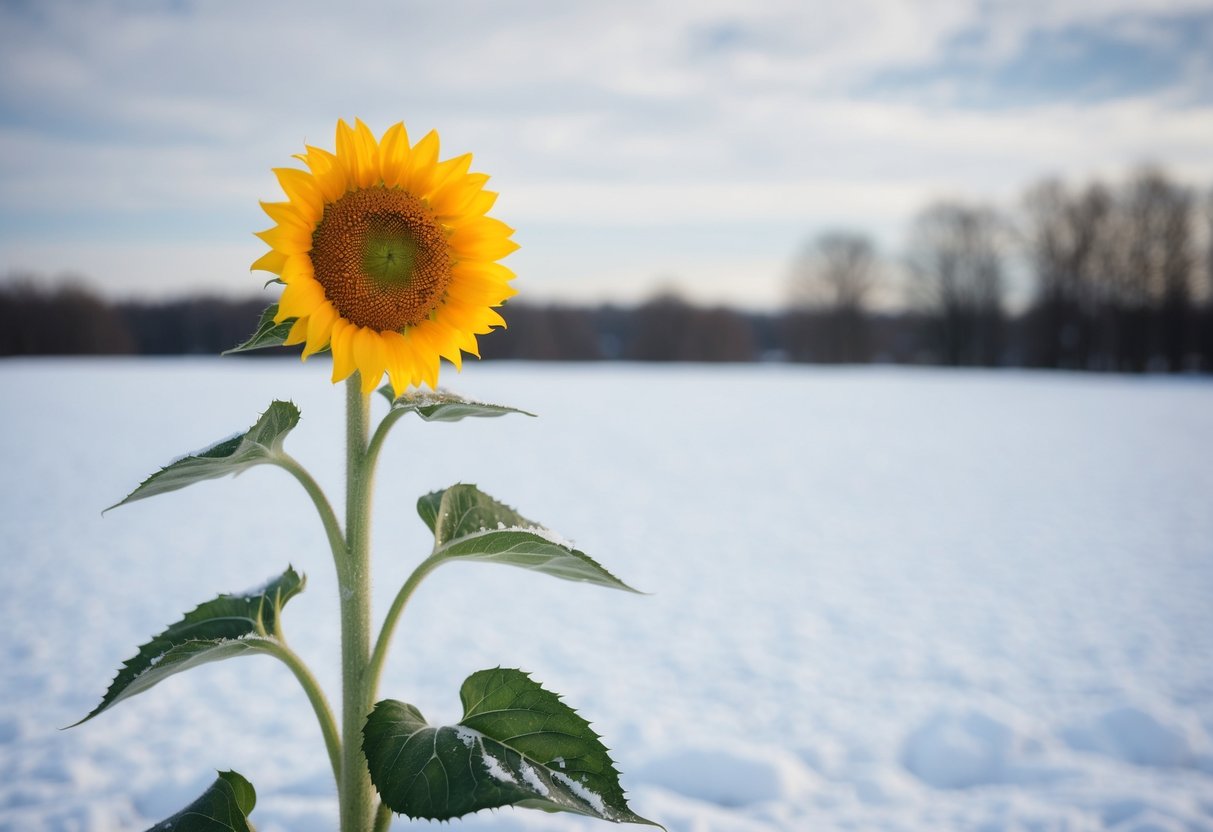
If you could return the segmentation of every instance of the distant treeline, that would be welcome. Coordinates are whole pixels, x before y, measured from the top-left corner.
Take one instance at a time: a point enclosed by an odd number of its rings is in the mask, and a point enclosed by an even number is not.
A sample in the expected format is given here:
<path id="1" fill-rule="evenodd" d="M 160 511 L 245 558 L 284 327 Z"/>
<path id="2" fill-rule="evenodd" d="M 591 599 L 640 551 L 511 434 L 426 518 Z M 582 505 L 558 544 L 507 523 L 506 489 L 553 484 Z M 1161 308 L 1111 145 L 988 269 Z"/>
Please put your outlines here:
<path id="1" fill-rule="evenodd" d="M 510 327 L 480 341 L 486 359 L 740 362 L 770 360 L 822 363 L 904 363 L 961 366 L 1018 366 L 1128 372 L 1213 370 L 1213 202 L 1149 167 L 1117 187 L 1097 182 L 1076 190 L 1054 179 L 1029 188 L 1018 211 L 944 201 L 925 207 L 912 222 L 904 251 L 895 256 L 882 254 L 867 236 L 843 229 L 818 236 L 792 263 L 787 308 L 777 313 L 757 313 L 695 305 L 669 293 L 634 307 L 583 307 L 510 303 L 501 311 Z M 265 302 L 195 299 L 159 303 L 108 302 L 80 287 L 45 288 L 45 282 L 11 277 L 0 284 L 0 355 L 127 354 L 215 354 L 243 340 L 253 327 Z M 1007 310 L 1008 276 L 1018 267 L 1032 287 L 1028 303 L 1015 313 Z M 879 313 L 872 308 L 875 297 L 900 311 Z"/>
<path id="2" fill-rule="evenodd" d="M 43 355 L 124 354 L 158 355 L 181 354 L 215 354 L 244 340 L 251 333 L 266 302 L 257 300 L 237 301 L 213 298 L 199 298 L 159 303 L 106 301 L 77 284 L 48 289 L 35 279 L 17 277 L 0 284 L 0 355 Z"/>
<path id="3" fill-rule="evenodd" d="M 545 361 L 741 362 L 784 361 L 819 363 L 855 363 L 944 364 L 949 363 L 940 347 L 941 319 L 920 311 L 863 314 L 850 335 L 833 311 L 794 309 L 779 313 L 754 313 L 719 307 L 705 308 L 667 294 L 635 307 L 610 306 L 588 307 L 510 303 L 501 311 L 510 326 L 480 339 L 482 358 Z M 214 355 L 242 341 L 250 333 L 265 303 L 261 300 L 189 299 L 156 303 L 107 302 L 79 287 L 49 289 L 12 282 L 0 286 L 0 355 L 160 355 L 181 354 Z M 1001 358 L 989 365 L 1025 366 L 1039 332 L 1038 311 L 1026 314 L 1002 319 L 1000 326 Z M 1213 310 L 1207 306 L 1193 315 L 1193 328 L 1209 333 L 1213 325 Z M 1188 369 L 1213 368 L 1213 352 L 1187 357 Z M 272 348 L 247 355 L 271 357 L 297 352 Z M 1165 369 L 1158 361 L 1124 369 Z M 857 352 L 847 353 L 855 339 L 855 331 L 863 338 Z"/>

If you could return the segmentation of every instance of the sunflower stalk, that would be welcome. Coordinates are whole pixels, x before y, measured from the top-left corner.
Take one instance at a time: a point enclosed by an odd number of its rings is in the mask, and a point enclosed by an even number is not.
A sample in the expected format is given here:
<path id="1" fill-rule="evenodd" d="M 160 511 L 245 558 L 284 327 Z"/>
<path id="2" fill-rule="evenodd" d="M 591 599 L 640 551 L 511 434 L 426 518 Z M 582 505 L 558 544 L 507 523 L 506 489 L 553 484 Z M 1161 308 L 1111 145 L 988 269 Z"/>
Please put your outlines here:
<path id="1" fill-rule="evenodd" d="M 361 745 L 361 732 L 373 703 L 374 694 L 368 672 L 371 646 L 371 598 L 370 527 L 373 472 L 368 455 L 370 403 L 368 394 L 362 393 L 361 374 L 356 372 L 346 383 L 347 419 L 346 441 L 347 455 L 346 553 L 338 568 L 341 620 L 343 705 L 342 710 L 342 764 L 339 788 L 341 832 L 365 832 L 373 827 L 375 810 L 374 791 Z"/>

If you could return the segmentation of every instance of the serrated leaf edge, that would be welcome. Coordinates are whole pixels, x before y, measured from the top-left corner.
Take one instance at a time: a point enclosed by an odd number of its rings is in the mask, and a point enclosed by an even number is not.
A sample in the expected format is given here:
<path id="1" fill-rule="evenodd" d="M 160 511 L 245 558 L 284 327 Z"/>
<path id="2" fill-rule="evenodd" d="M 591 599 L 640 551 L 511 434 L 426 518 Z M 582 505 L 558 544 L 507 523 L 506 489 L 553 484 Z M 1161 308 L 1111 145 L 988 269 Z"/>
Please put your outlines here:
<path id="1" fill-rule="evenodd" d="M 302 412 L 292 400 L 275 399 L 270 404 L 245 431 L 234 433 L 197 451 L 191 452 L 178 456 L 145 478 L 129 493 L 120 501 L 102 510 L 102 516 L 114 509 L 147 497 L 135 497 L 143 488 L 179 464 L 192 459 L 218 461 L 229 459 L 237 454 L 247 441 L 255 447 L 263 449 L 268 457 L 280 450 L 286 435 L 297 426 L 302 417 Z M 286 405 L 294 410 L 294 424 L 279 432 L 269 447 L 261 442 L 249 439 L 250 435 L 267 415 L 274 409 L 275 405 Z M 224 445 L 232 443 L 236 438 L 241 440 L 230 452 L 221 456 L 209 457 L 206 455 Z M 246 468 L 263 462 L 251 459 Z M 244 467 L 229 473 L 233 476 L 242 472 Z M 179 490 L 193 483 L 188 483 L 173 490 Z M 222 474 L 214 478 L 220 478 L 229 474 Z"/>
<path id="2" fill-rule="evenodd" d="M 534 535 L 544 543 L 554 546 L 577 559 L 584 560 L 619 585 L 617 588 L 636 594 L 643 595 L 648 594 L 634 588 L 619 578 L 587 554 L 563 542 L 559 542 L 550 535 L 554 534 L 550 530 L 540 526 L 527 527 L 516 526 L 482 530 L 456 538 L 450 539 L 434 550 L 432 558 L 436 560 L 482 560 L 472 555 L 455 555 L 447 556 L 445 552 L 456 545 L 472 540 L 480 539 L 508 533 L 522 533 Z M 552 577 L 579 583 L 589 583 L 601 586 L 609 585 L 583 579 L 566 578 L 553 574 Z M 530 568 L 517 564 L 505 564 L 523 568 Z"/>
<path id="3" fill-rule="evenodd" d="M 435 547 L 429 560 L 478 560 L 473 557 L 459 555 L 444 557 L 444 552 L 457 544 L 498 533 L 510 532 L 534 534 L 546 543 L 557 547 L 576 558 L 582 559 L 601 571 L 613 581 L 618 584 L 618 588 L 639 595 L 649 594 L 632 587 L 558 533 L 543 525 L 530 520 L 514 507 L 499 500 L 481 489 L 476 484 L 459 482 L 445 488 L 435 490 L 422 495 L 417 501 L 418 513 L 435 536 Z M 442 506 L 446 493 L 461 487 L 473 489 L 477 493 L 530 525 L 505 526 L 500 520 L 497 528 L 481 527 L 478 531 L 438 542 L 438 529 L 443 518 Z M 433 526 L 422 511 L 422 507 L 437 502 L 433 517 Z M 571 579 L 556 575 L 551 575 L 559 579 L 605 586 L 611 585 L 585 580 Z"/>
<path id="4" fill-rule="evenodd" d="M 144 691 L 124 695 L 125 690 L 147 673 L 163 662 L 173 652 L 186 652 L 189 647 L 206 644 L 217 648 L 229 643 L 249 642 L 254 650 L 264 652 L 263 648 L 251 643 L 258 641 L 277 644 L 281 643 L 274 634 L 265 632 L 264 619 L 265 603 L 269 601 L 275 609 L 275 624 L 285 603 L 305 590 L 307 583 L 306 573 L 296 572 L 290 564 L 283 573 L 243 592 L 221 593 L 214 598 L 199 603 L 185 613 L 176 621 L 166 626 L 148 641 L 138 646 L 134 655 L 124 660 L 107 687 L 99 704 L 83 718 L 63 729 L 76 727 L 96 717 L 120 703 Z M 122 675 L 140 656 L 142 650 L 177 625 L 181 624 L 204 606 L 224 598 L 231 598 L 251 601 L 259 596 L 261 600 L 254 619 L 254 630 L 235 638 L 190 638 L 172 645 L 158 654 L 148 659 L 148 665 L 134 674 L 120 692 L 111 700 L 107 701 L 111 691 Z M 291 573 L 295 574 L 299 581 L 298 586 L 290 596 L 283 600 L 280 587 L 272 599 L 266 596 L 265 591 L 270 585 Z M 218 617 L 205 620 L 215 621 Z"/>

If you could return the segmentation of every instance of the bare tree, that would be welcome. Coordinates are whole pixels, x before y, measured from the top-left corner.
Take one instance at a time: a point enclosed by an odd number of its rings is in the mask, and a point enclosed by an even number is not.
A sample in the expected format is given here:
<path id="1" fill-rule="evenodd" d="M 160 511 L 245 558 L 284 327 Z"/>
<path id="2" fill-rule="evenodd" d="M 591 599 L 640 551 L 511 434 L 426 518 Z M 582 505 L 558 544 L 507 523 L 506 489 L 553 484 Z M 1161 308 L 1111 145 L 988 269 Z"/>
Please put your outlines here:
<path id="1" fill-rule="evenodd" d="M 1030 324 L 1029 363 L 1051 367 L 1090 368 L 1099 363 L 1095 350 L 1095 322 L 1100 304 L 1101 248 L 1107 238 L 1112 199 L 1106 188 L 1096 182 L 1079 194 L 1071 194 L 1060 181 L 1053 179 L 1038 184 L 1029 190 L 1024 201 L 1027 220 L 1027 244 L 1036 282 L 1036 294 L 1029 314 Z"/>
<path id="2" fill-rule="evenodd" d="M 1142 168 L 1124 189 L 1114 221 L 1116 227 L 1107 247 L 1109 283 L 1117 349 L 1117 367 L 1138 372 L 1160 363 L 1174 370 L 1182 369 L 1191 346 L 1193 282 L 1196 262 L 1193 228 L 1194 199 L 1191 190 L 1173 183 L 1163 172 L 1155 168 Z"/>
<path id="3" fill-rule="evenodd" d="M 74 279 L 60 279 L 58 286 L 48 286 L 45 278 L 31 274 L 10 274 L 0 279 L 0 356 L 33 355 L 121 354 L 134 352 L 136 345 L 126 321 L 115 308 Z"/>
<path id="4" fill-rule="evenodd" d="M 1204 202 L 1204 213 L 1206 241 L 1207 246 L 1205 254 L 1205 301 L 1198 320 L 1198 338 L 1203 370 L 1213 372 L 1213 190 L 1210 189 Z"/>
<path id="5" fill-rule="evenodd" d="M 691 305 L 674 292 L 664 291 L 635 310 L 631 336 L 624 352 L 627 359 L 643 361 L 695 361 L 730 362 L 753 361 L 758 355 L 751 322 L 742 313 L 719 307 L 706 309 Z"/>
<path id="6" fill-rule="evenodd" d="M 819 235 L 794 261 L 791 282 L 791 302 L 793 309 L 788 321 L 790 351 L 794 356 L 829 362 L 863 362 L 870 358 L 866 299 L 877 281 L 880 269 L 875 247 L 868 236 L 851 232 L 837 231 Z"/>
<path id="7" fill-rule="evenodd" d="M 907 261 L 914 283 L 916 299 L 934 323 L 936 344 L 941 362 L 952 365 L 996 365 L 1002 361 L 1004 272 L 1004 261 L 1007 244 L 1007 222 L 992 208 L 940 201 L 924 209 L 912 223 L 907 255 Z"/>

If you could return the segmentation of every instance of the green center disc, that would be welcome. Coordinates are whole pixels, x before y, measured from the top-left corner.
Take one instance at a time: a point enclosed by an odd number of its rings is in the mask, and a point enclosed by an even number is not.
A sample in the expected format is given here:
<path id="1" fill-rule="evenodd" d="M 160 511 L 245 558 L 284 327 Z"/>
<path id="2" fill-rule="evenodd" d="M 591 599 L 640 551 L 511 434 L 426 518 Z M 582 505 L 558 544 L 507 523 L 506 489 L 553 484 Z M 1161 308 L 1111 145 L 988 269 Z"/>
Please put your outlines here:
<path id="1" fill-rule="evenodd" d="M 365 274 L 381 287 L 406 287 L 413 279 L 417 262 L 418 246 L 410 237 L 385 233 L 374 233 L 369 235 L 364 245 L 362 266 Z"/>

